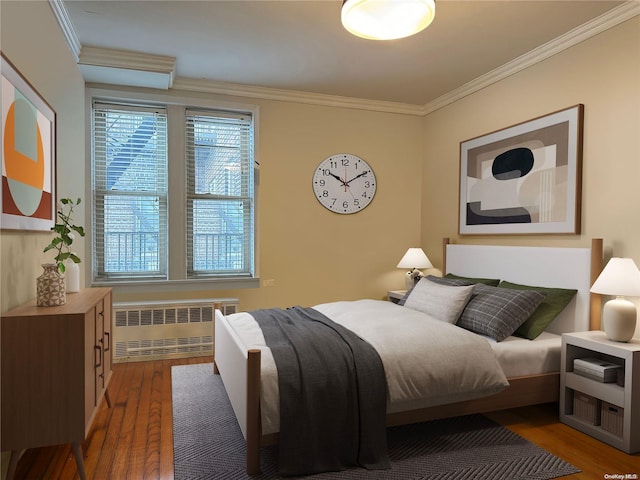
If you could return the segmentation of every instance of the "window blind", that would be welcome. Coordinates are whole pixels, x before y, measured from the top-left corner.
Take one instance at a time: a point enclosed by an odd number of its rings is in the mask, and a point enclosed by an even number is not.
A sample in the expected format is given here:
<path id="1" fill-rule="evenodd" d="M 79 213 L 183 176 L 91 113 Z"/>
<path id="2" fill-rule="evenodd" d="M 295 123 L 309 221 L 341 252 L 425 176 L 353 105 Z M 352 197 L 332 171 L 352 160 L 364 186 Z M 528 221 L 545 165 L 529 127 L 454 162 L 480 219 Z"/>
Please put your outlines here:
<path id="1" fill-rule="evenodd" d="M 94 102 L 92 112 L 92 182 L 94 209 L 93 222 L 93 271 L 95 279 L 112 279 L 138 277 L 167 278 L 167 113 L 164 107 L 133 106 Z"/>
<path id="2" fill-rule="evenodd" d="M 192 278 L 202 276 L 252 276 L 254 272 L 254 186 L 253 123 L 251 114 L 217 111 L 200 111 L 187 109 L 185 125 L 186 130 L 187 192 L 187 276 Z"/>

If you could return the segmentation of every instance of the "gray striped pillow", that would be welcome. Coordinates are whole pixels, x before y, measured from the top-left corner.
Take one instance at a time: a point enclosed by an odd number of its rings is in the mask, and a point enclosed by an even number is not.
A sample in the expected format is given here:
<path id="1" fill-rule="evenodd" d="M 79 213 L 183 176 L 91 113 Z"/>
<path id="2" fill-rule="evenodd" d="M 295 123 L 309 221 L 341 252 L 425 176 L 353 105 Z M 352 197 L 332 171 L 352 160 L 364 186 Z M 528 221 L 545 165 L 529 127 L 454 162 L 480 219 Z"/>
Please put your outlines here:
<path id="1" fill-rule="evenodd" d="M 482 284 L 475 284 L 472 296 L 458 320 L 456 325 L 479 334 L 488 336 L 496 340 L 501 341 L 513 334 L 518 327 L 523 324 L 544 300 L 545 294 L 539 291 L 527 290 L 517 290 L 503 289 Z"/>

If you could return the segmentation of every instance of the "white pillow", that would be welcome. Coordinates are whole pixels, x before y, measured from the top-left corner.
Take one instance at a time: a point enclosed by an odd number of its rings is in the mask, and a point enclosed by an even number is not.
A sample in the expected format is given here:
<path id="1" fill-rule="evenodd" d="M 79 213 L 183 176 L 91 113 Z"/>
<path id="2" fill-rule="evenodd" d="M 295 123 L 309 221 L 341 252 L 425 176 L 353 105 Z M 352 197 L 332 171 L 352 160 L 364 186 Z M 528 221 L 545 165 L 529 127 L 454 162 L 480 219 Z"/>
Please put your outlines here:
<path id="1" fill-rule="evenodd" d="M 417 283 L 408 296 L 405 302 L 404 306 L 428 314 L 436 319 L 450 323 L 455 324 L 470 298 L 474 287 L 473 285 L 461 286 L 450 286 L 438 284 L 427 279 L 423 278 Z"/>

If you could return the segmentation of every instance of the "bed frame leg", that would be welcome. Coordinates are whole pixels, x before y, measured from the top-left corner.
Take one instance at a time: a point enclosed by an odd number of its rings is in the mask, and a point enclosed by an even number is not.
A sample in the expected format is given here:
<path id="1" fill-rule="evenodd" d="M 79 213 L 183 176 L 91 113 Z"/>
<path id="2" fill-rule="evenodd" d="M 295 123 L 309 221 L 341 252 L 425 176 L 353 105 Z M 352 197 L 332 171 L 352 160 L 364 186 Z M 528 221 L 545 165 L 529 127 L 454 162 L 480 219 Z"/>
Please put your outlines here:
<path id="1" fill-rule="evenodd" d="M 260 473 L 260 451 L 261 429 L 260 400 L 261 351 L 258 349 L 252 349 L 248 351 L 247 368 L 247 422 L 246 431 L 247 453 L 246 463 L 248 475 L 256 475 Z"/>
<path id="2" fill-rule="evenodd" d="M 591 271 L 590 280 L 592 285 L 601 273 L 603 268 L 603 239 L 592 238 L 591 253 Z M 602 297 L 600 294 L 590 293 L 590 330 L 601 330 L 601 317 Z"/>
<path id="3" fill-rule="evenodd" d="M 213 306 L 214 308 L 214 339 L 215 337 L 215 310 L 220 310 L 221 314 L 222 312 L 223 304 L 220 302 L 214 302 Z M 220 374 L 214 357 L 213 364 L 213 372 L 216 376 Z M 214 354 L 215 356 L 215 352 L 214 350 Z"/>

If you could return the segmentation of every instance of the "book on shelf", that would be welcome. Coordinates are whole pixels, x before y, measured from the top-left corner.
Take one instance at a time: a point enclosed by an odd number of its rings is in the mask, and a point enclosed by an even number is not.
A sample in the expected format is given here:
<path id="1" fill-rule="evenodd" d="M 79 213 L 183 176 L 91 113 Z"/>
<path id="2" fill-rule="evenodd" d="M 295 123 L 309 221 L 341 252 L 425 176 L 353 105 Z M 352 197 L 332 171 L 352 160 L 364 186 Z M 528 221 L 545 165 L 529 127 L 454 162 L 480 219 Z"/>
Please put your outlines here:
<path id="1" fill-rule="evenodd" d="M 616 382 L 619 370 L 622 369 L 622 366 L 597 358 L 592 358 L 582 358 L 574 359 L 573 366 L 574 373 L 600 382 L 607 383 Z"/>

